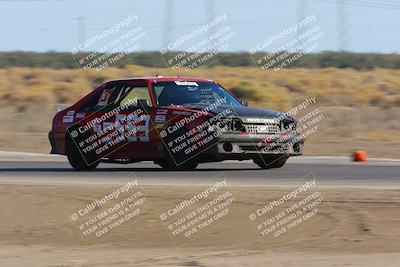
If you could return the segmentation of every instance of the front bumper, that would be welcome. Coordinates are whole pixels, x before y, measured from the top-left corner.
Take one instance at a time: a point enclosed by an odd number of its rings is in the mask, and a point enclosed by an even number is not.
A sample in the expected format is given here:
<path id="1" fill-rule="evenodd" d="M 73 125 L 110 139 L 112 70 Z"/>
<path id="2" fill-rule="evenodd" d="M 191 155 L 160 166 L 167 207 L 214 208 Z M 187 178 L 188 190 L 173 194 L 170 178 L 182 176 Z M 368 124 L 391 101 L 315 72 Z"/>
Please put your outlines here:
<path id="1" fill-rule="evenodd" d="M 287 133 L 285 134 L 271 135 L 249 134 L 225 134 L 220 137 L 213 152 L 223 156 L 231 157 L 237 155 L 249 155 L 266 154 L 264 155 L 273 154 L 285 154 L 289 156 L 297 156 L 303 154 L 304 139 L 299 133 Z"/>

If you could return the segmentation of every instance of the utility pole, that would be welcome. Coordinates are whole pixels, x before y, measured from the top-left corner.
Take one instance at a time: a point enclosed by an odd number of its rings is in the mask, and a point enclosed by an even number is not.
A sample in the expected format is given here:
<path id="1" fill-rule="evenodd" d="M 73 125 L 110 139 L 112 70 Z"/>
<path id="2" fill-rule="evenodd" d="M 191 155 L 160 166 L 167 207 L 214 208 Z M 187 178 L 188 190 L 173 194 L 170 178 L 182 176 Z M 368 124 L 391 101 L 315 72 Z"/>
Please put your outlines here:
<path id="1" fill-rule="evenodd" d="M 78 31 L 77 29 L 78 35 L 77 39 L 78 43 L 78 47 L 84 43 L 86 39 L 86 31 L 85 33 L 86 28 L 85 21 L 85 17 L 77 17 L 78 25 Z M 78 52 L 82 52 L 84 51 L 80 51 Z"/>
<path id="2" fill-rule="evenodd" d="M 164 47 L 165 47 L 172 41 L 175 27 L 175 0 L 168 0 L 166 2 L 167 4 L 166 9 L 165 20 L 165 24 L 164 43 Z"/>
<path id="3" fill-rule="evenodd" d="M 347 6 L 345 2 L 347 0 L 340 0 L 338 8 L 338 17 L 339 19 L 338 23 L 339 43 L 339 50 L 342 51 L 347 51 L 349 48 L 350 41 L 349 30 L 348 19 L 347 10 Z"/>
<path id="4" fill-rule="evenodd" d="M 215 7 L 215 1 L 213 0 L 207 0 L 206 9 L 208 20 L 207 22 L 209 22 L 213 20 L 216 16 Z M 213 26 L 208 32 L 208 38 L 211 38 L 212 35 L 217 32 L 216 26 Z"/>
<path id="5" fill-rule="evenodd" d="M 303 20 L 307 13 L 307 5 L 306 1 L 308 0 L 299 0 L 298 19 L 299 23 L 302 19 Z M 300 28 L 299 35 L 300 36 L 304 33 L 304 29 L 302 28 Z"/>
<path id="6" fill-rule="evenodd" d="M 305 17 L 307 13 L 307 5 L 306 1 L 308 0 L 299 0 L 298 18 L 298 22 L 302 21 Z M 301 26 L 303 27 L 298 28 L 297 37 L 297 41 L 298 41 L 300 45 L 302 42 L 301 38 L 306 31 L 305 26 Z M 295 51 L 299 53 L 300 53 L 304 52 L 303 48 L 302 51 Z"/>

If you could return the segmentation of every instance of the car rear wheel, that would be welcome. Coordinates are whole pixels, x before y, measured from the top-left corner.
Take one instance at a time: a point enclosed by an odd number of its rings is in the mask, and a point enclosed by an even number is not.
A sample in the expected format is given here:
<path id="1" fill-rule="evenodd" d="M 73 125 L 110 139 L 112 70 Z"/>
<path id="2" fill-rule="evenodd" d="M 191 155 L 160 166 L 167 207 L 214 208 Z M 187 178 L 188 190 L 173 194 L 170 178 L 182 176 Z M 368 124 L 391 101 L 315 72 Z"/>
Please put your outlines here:
<path id="1" fill-rule="evenodd" d="M 74 143 L 69 136 L 67 136 L 66 149 L 66 153 L 68 160 L 70 164 L 75 170 L 82 171 L 87 171 L 95 169 L 99 164 L 99 161 L 89 164 L 87 164 L 85 160 L 82 156 L 77 147 Z"/>
<path id="2" fill-rule="evenodd" d="M 280 168 L 284 166 L 288 158 L 288 156 L 284 155 L 268 155 L 264 156 L 257 156 L 259 157 L 253 159 L 253 162 L 259 166 L 260 168 L 265 169 L 276 168 Z"/>

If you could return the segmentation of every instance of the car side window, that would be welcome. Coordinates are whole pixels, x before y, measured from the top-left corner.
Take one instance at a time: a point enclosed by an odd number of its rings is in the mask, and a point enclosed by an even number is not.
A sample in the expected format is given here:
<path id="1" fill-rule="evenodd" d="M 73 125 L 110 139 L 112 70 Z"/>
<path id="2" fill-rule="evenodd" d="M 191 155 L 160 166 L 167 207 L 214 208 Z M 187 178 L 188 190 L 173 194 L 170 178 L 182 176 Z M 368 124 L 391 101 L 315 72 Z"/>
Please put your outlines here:
<path id="1" fill-rule="evenodd" d="M 117 85 L 107 85 L 106 87 L 98 89 L 98 91 L 85 103 L 83 107 L 83 111 L 97 111 L 111 106 L 112 103 L 116 101 L 116 97 L 118 96 L 119 90 Z"/>
<path id="2" fill-rule="evenodd" d="M 100 90 L 94 93 L 84 104 L 82 108 L 82 111 L 90 111 L 94 109 L 94 108 L 97 104 L 100 96 L 102 92 L 102 89 L 100 89 Z"/>
<path id="3" fill-rule="evenodd" d="M 108 87 L 103 90 L 101 94 L 95 107 L 96 110 L 99 109 L 107 107 L 109 107 L 114 103 L 116 103 L 117 99 L 119 96 L 121 91 L 119 86 L 115 85 L 115 86 Z"/>
<path id="4" fill-rule="evenodd" d="M 119 105 L 120 106 L 125 105 L 123 106 L 132 107 L 138 107 L 140 108 L 145 106 L 152 107 L 152 104 L 148 88 L 147 86 L 131 86 L 133 87 L 128 87 L 124 88 L 123 93 L 120 98 Z"/>

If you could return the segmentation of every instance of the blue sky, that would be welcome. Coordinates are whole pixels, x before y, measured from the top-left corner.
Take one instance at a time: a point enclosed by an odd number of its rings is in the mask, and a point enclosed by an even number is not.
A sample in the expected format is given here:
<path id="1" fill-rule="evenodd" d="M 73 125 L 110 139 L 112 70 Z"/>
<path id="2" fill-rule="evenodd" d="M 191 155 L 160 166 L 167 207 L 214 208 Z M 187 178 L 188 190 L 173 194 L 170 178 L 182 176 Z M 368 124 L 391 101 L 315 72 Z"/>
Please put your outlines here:
<path id="1" fill-rule="evenodd" d="M 109 28 L 128 16 L 137 14 L 139 18 L 139 23 L 147 33 L 147 38 L 143 39 L 141 46 L 142 50 L 159 50 L 166 41 L 166 23 L 169 19 L 171 26 L 169 33 L 175 38 L 189 32 L 207 22 L 210 16 L 209 8 L 211 0 L 149 0 L 143 1 L 113 0 L 49 0 L 45 1 L 33 0 L 29 1 L 17 0 L 0 0 L 0 30 L 1 36 L 0 51 L 22 50 L 33 51 L 69 51 L 78 44 L 78 24 L 77 17 L 85 17 L 85 37 L 88 38 Z M 301 14 L 317 14 L 317 23 L 325 32 L 324 38 L 319 41 L 317 50 L 338 50 L 340 46 L 339 38 L 340 34 L 339 22 L 344 20 L 340 8 L 339 0 L 214 0 L 214 15 L 226 14 L 228 19 L 227 23 L 236 33 L 229 46 L 230 51 L 246 51 L 265 38 L 286 28 L 297 22 Z M 400 53 L 400 0 L 345 0 L 347 19 L 345 23 L 348 42 L 345 50 L 363 52 Z M 171 2 L 175 3 L 173 8 L 168 8 Z M 302 6 L 304 11 L 300 12 Z"/>

